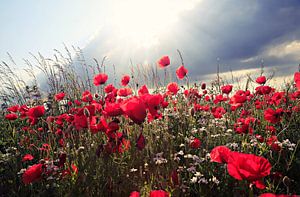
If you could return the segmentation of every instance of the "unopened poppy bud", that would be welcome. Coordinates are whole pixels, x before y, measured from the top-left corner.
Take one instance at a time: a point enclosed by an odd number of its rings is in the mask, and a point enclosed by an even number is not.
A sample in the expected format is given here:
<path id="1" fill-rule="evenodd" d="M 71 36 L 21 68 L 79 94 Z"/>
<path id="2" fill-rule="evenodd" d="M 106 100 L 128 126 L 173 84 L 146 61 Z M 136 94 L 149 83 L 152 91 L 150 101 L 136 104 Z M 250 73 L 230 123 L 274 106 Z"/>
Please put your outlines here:
<path id="1" fill-rule="evenodd" d="M 82 146 L 80 146 L 77 151 L 78 153 L 83 152 L 85 148 Z"/>
<path id="2" fill-rule="evenodd" d="M 86 108 L 84 108 L 84 114 L 86 117 L 90 117 L 90 113 L 88 109 Z"/>
<path id="3" fill-rule="evenodd" d="M 194 108 L 192 108 L 190 112 L 192 117 L 193 115 L 194 117 L 195 112 Z"/>
<path id="4" fill-rule="evenodd" d="M 283 178 L 283 182 L 286 187 L 289 187 L 291 183 L 290 179 L 286 176 Z"/>

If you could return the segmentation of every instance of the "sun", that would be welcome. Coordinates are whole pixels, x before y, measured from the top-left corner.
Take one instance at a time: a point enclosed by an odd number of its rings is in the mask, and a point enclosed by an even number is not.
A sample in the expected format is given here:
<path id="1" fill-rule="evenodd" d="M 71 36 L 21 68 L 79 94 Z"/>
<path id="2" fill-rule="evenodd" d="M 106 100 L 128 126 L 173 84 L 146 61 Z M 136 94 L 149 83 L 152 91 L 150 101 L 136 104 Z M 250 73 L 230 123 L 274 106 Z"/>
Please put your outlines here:
<path id="1" fill-rule="evenodd" d="M 196 1 L 168 0 L 122 0 L 114 4 L 112 14 L 112 23 L 117 33 L 127 39 L 131 39 L 135 40 L 136 44 L 142 46 L 149 47 L 158 43 L 158 39 L 162 34 L 169 33 L 168 31 L 176 22 L 179 18 L 181 13 L 187 10 L 192 9 L 195 4 Z"/>

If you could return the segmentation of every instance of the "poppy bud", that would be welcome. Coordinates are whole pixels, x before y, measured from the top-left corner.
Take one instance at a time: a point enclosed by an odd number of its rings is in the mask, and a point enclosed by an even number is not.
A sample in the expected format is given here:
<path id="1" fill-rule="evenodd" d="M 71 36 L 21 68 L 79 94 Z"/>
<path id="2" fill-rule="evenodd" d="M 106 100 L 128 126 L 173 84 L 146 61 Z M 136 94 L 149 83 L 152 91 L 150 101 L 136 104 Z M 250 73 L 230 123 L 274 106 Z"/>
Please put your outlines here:
<path id="1" fill-rule="evenodd" d="M 286 176 L 283 178 L 283 182 L 286 187 L 289 187 L 291 183 L 290 179 Z"/>
<path id="2" fill-rule="evenodd" d="M 84 108 L 84 114 L 86 117 L 90 117 L 90 113 L 88 109 L 86 108 Z"/>
<path id="3" fill-rule="evenodd" d="M 192 117 L 193 115 L 194 117 L 195 112 L 194 108 L 192 108 L 190 112 Z"/>

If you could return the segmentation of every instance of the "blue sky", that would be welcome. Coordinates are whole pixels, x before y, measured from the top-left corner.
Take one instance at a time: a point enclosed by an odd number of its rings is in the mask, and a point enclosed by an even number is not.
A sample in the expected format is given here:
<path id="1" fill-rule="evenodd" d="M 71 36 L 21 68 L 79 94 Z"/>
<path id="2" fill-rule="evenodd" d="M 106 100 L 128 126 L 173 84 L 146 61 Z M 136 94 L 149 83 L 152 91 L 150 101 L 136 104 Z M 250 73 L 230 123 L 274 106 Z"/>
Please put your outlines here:
<path id="1" fill-rule="evenodd" d="M 54 48 L 60 49 L 63 47 L 62 43 L 66 43 L 67 45 L 84 46 L 88 40 L 90 35 L 97 30 L 97 27 L 101 26 L 104 21 L 105 9 L 103 9 L 106 3 L 100 4 L 96 3 L 97 1 L 90 0 L 88 4 L 87 1 L 69 0 L 59 0 L 43 1 L 30 0 L 26 1 L 2 1 L 0 7 L 0 21 L 1 25 L 0 38 L 0 60 L 7 59 L 6 52 L 12 53 L 10 54 L 19 61 L 23 58 L 28 58 L 29 56 L 28 51 L 36 54 L 39 50 L 42 54 L 51 56 Z"/>
<path id="2" fill-rule="evenodd" d="M 0 60 L 8 61 L 7 52 L 11 53 L 21 69 L 23 65 L 22 58 L 30 58 L 29 52 L 36 54 L 40 52 L 47 57 L 53 55 L 53 48 L 63 50 L 63 42 L 68 46 L 74 45 L 82 48 L 87 58 L 96 58 L 101 60 L 103 56 L 108 56 L 107 64 L 116 65 L 120 74 L 126 74 L 131 59 L 134 64 L 149 63 L 155 63 L 158 58 L 163 55 L 170 55 L 172 64 L 175 69 L 180 62 L 176 49 L 180 49 L 183 54 L 186 66 L 190 72 L 190 76 L 197 80 L 202 76 L 215 73 L 217 60 L 222 64 L 221 71 L 236 70 L 245 70 L 259 67 L 262 59 L 266 67 L 276 67 L 279 75 L 290 75 L 295 71 L 300 60 L 300 1 L 296 0 L 282 1 L 278 0 L 252 1 L 217 0 L 150 0 L 92 0 L 86 1 L 72 0 L 30 1 L 10 1 L 2 2 L 0 8 L 0 20 L 1 24 L 0 39 Z"/>

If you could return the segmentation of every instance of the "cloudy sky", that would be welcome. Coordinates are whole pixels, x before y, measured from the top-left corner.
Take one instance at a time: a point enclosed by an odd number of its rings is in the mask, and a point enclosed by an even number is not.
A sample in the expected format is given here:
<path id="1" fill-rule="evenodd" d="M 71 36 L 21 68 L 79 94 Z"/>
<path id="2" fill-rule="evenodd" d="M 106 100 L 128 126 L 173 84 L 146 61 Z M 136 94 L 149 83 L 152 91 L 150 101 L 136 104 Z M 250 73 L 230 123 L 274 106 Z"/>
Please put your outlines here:
<path id="1" fill-rule="evenodd" d="M 279 0 L 251 0 L 247 1 L 229 0 L 110 0 L 84 0 L 20 1 L 11 1 L 1 2 L 0 11 L 1 30 L 0 35 L 0 60 L 8 61 L 7 51 L 15 58 L 21 70 L 23 66 L 22 58 L 30 58 L 29 52 L 35 53 L 40 52 L 44 55 L 51 57 L 54 49 L 63 50 L 63 42 L 68 46 L 74 45 L 82 48 L 86 58 L 96 58 L 100 60 L 107 55 L 107 66 L 114 64 L 120 74 L 125 74 L 128 70 L 131 61 L 135 64 L 154 64 L 161 55 L 169 55 L 171 59 L 171 66 L 175 69 L 181 63 L 176 50 L 178 49 L 182 52 L 185 64 L 189 71 L 189 75 L 195 80 L 201 79 L 201 77 L 215 73 L 218 62 L 221 66 L 221 71 L 226 72 L 231 69 L 238 71 L 259 68 L 262 60 L 266 68 L 275 68 L 277 76 L 289 76 L 296 70 L 300 60 L 300 0 L 283 1 Z"/>

